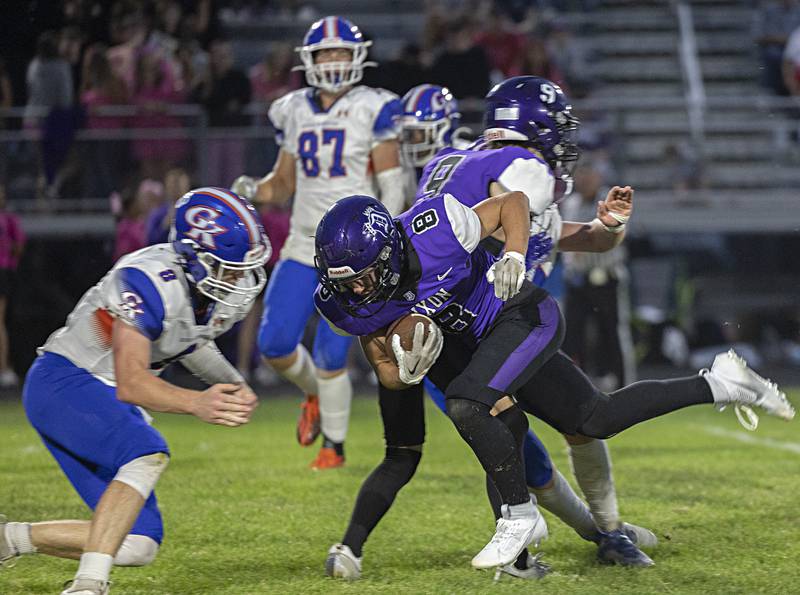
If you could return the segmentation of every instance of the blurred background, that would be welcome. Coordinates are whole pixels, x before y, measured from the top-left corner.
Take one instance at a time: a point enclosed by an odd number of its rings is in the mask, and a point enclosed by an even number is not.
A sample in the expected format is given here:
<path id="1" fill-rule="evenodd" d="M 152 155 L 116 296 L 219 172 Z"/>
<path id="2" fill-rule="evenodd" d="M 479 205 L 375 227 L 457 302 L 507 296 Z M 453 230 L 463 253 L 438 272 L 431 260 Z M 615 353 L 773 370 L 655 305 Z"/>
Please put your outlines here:
<path id="1" fill-rule="evenodd" d="M 565 219 L 590 219 L 610 184 L 633 186 L 636 209 L 623 250 L 601 259 L 575 255 L 560 261 L 548 286 L 565 304 L 570 333 L 565 347 L 607 389 L 651 372 L 665 374 L 708 365 L 720 346 L 736 345 L 742 355 L 780 381 L 800 384 L 800 2 L 792 0 L 477 0 L 64 0 L 60 2 L 4 0 L 0 24 L 0 266 L 0 317 L 6 320 L 8 363 L 3 362 L 0 332 L 0 386 L 12 388 L 50 332 L 61 326 L 77 300 L 123 254 L 166 239 L 171 203 L 190 187 L 206 184 L 228 186 L 240 173 L 267 174 L 278 152 L 265 114 L 270 101 L 304 84 L 294 50 L 313 20 L 334 13 L 354 21 L 373 43 L 369 57 L 380 64 L 367 72 L 363 83 L 402 93 L 424 81 L 448 86 L 460 102 L 464 124 L 480 132 L 482 99 L 492 84 L 510 76 L 533 73 L 561 84 L 581 119 L 582 154 L 573 196 L 563 203 Z M 224 339 L 222 349 L 263 387 L 279 382 L 257 363 L 249 333 Z M 262 215 L 274 244 L 286 236 L 286 211 Z M 365 383 L 372 377 L 354 360 Z"/>

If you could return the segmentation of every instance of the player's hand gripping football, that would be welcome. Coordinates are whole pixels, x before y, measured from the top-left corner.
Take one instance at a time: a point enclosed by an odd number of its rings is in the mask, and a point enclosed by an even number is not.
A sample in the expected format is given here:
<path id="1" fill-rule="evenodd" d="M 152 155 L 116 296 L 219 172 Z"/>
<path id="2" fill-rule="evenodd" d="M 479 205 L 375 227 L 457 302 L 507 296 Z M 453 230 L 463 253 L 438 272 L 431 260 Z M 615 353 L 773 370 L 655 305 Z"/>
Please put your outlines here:
<path id="1" fill-rule="evenodd" d="M 429 332 L 427 338 L 424 338 L 425 326 L 422 322 L 418 322 L 415 327 L 411 351 L 407 351 L 402 347 L 400 336 L 396 334 L 392 336 L 392 349 L 396 358 L 399 371 L 399 378 L 404 384 L 411 385 L 421 382 L 440 354 L 443 346 L 443 337 L 442 332 L 438 326 L 434 324 L 429 325 Z"/>
<path id="2" fill-rule="evenodd" d="M 610 228 L 617 227 L 626 224 L 632 214 L 633 206 L 633 200 L 634 190 L 629 186 L 621 187 L 615 186 L 609 190 L 605 201 L 598 201 L 597 210 L 597 218 L 605 225 Z"/>
<path id="3" fill-rule="evenodd" d="M 233 384 L 215 384 L 199 394 L 193 404 L 193 415 L 209 423 L 234 427 L 242 425 L 248 422 L 258 403 L 256 395 L 247 385 Z"/>
<path id="4" fill-rule="evenodd" d="M 501 258 L 493 264 L 486 274 L 486 277 L 489 282 L 494 284 L 495 296 L 502 300 L 506 301 L 514 297 L 519 291 L 523 282 L 526 270 L 525 256 L 517 252 L 511 251 L 503 254 Z"/>
<path id="5" fill-rule="evenodd" d="M 257 184 L 255 179 L 250 176 L 242 175 L 237 177 L 231 186 L 231 190 L 237 194 L 249 200 L 252 200 L 256 193 L 257 189 Z"/>

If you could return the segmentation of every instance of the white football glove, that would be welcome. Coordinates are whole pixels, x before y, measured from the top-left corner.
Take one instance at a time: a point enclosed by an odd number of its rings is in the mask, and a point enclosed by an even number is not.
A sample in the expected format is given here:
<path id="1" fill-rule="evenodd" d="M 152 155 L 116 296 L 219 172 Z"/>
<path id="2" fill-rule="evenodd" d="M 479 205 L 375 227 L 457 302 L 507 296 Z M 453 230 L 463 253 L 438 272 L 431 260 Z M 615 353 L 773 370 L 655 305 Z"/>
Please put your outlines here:
<path id="1" fill-rule="evenodd" d="M 255 178 L 245 175 L 239 175 L 231 186 L 231 190 L 235 193 L 249 200 L 252 200 L 256 193 L 257 189 L 257 182 Z"/>
<path id="2" fill-rule="evenodd" d="M 396 358 L 401 382 L 408 385 L 413 385 L 421 382 L 440 354 L 443 346 L 443 336 L 439 327 L 435 324 L 431 325 L 427 339 L 423 341 L 425 326 L 422 322 L 418 322 L 415 327 L 411 351 L 403 349 L 399 335 L 394 334 L 391 339 L 391 346 Z"/>
<path id="3" fill-rule="evenodd" d="M 519 291 L 525 277 L 525 258 L 522 254 L 512 251 L 504 253 L 500 260 L 496 261 L 486 273 L 486 277 L 489 283 L 493 283 L 496 297 L 504 301 L 507 301 L 515 296 Z"/>

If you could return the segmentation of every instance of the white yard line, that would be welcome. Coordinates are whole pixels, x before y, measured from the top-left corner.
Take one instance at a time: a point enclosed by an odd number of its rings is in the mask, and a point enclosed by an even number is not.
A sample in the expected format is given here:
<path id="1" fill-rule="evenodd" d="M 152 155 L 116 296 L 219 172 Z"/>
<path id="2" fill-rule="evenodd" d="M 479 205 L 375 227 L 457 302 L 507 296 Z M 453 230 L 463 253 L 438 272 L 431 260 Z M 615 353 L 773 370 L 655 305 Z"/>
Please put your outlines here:
<path id="1" fill-rule="evenodd" d="M 730 438 L 744 443 L 753 444 L 770 448 L 789 451 L 800 455 L 800 443 L 794 442 L 781 441 L 769 438 L 756 437 L 750 433 L 736 431 L 715 427 L 704 427 L 704 431 L 709 434 Z"/>

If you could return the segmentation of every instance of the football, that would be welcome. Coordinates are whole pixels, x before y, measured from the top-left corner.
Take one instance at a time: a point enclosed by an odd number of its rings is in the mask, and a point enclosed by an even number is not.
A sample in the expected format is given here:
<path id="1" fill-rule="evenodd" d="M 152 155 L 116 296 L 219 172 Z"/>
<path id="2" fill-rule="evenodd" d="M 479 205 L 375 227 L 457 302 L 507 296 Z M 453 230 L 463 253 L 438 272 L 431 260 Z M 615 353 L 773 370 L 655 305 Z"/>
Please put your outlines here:
<path id="1" fill-rule="evenodd" d="M 399 335 L 402 347 L 406 350 L 412 350 L 414 334 L 417 324 L 421 322 L 425 325 L 425 330 L 423 338 L 427 339 L 430 327 L 435 324 L 431 318 L 421 314 L 411 313 L 397 320 L 389 326 L 386 335 L 385 351 L 390 360 L 394 363 L 397 363 L 395 355 L 391 345 L 393 335 Z"/>

